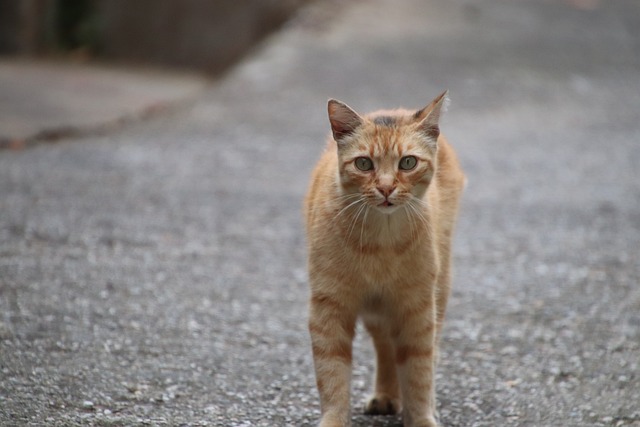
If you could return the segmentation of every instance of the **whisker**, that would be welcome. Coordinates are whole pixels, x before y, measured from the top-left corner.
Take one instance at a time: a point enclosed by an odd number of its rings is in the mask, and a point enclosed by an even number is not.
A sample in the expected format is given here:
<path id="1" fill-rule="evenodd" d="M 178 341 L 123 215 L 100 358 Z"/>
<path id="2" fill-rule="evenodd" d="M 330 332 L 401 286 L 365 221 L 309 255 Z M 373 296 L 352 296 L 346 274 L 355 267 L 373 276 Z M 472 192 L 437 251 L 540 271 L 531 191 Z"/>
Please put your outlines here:
<path id="1" fill-rule="evenodd" d="M 357 198 L 363 196 L 359 193 L 349 193 L 347 194 L 342 194 L 337 196 L 332 199 L 335 201 L 342 201 L 347 200 L 351 198 Z"/>
<path id="2" fill-rule="evenodd" d="M 367 207 L 366 203 L 363 203 L 362 205 L 358 207 L 358 209 L 353 217 L 353 218 L 349 227 L 347 235 L 347 240 L 350 240 L 351 236 L 352 233 L 361 214 Z"/>
<path id="3" fill-rule="evenodd" d="M 434 206 L 429 203 L 426 201 L 411 194 L 411 200 L 415 202 L 423 208 L 427 210 L 432 212 L 439 209 L 438 206 Z"/>
<path id="4" fill-rule="evenodd" d="M 414 195 L 409 193 L 410 197 L 410 200 L 417 203 L 421 206 L 427 208 L 429 208 L 429 204 L 424 200 L 421 198 L 417 197 Z"/>
<path id="5" fill-rule="evenodd" d="M 366 199 L 360 195 L 355 195 L 358 196 L 358 199 L 350 203 L 339 211 L 334 217 L 333 219 L 334 221 L 338 219 L 338 217 L 348 210 L 349 208 L 362 202 Z"/>
<path id="6" fill-rule="evenodd" d="M 367 216 L 369 211 L 369 207 L 370 206 L 366 205 L 365 214 L 364 212 L 364 217 L 361 223 L 360 243 L 360 248 L 362 252 L 363 246 L 363 241 L 364 229 L 367 218 Z"/>
<path id="7" fill-rule="evenodd" d="M 363 220 L 361 221 L 360 244 L 360 249 L 358 259 L 359 265 L 361 270 L 363 267 L 363 263 L 365 258 L 364 253 L 364 231 L 370 206 L 367 204 L 365 204 L 365 208 Z"/>
<path id="8" fill-rule="evenodd" d="M 419 231 L 416 222 L 415 224 L 415 219 L 409 210 L 409 208 L 408 204 L 404 204 L 403 207 L 409 225 L 410 231 L 410 235 L 412 239 L 412 240 L 418 237 L 419 233 Z"/>
<path id="9" fill-rule="evenodd" d="M 408 204 L 414 212 L 417 219 L 422 223 L 427 234 L 432 239 L 434 235 L 434 229 L 433 231 L 432 223 L 425 213 L 420 207 L 420 205 L 416 205 L 410 202 Z"/>
<path id="10" fill-rule="evenodd" d="M 422 210 L 417 206 L 410 202 L 406 204 L 411 208 L 415 215 L 415 219 L 420 221 L 425 230 L 429 236 L 433 236 L 432 230 L 431 223 Z"/>

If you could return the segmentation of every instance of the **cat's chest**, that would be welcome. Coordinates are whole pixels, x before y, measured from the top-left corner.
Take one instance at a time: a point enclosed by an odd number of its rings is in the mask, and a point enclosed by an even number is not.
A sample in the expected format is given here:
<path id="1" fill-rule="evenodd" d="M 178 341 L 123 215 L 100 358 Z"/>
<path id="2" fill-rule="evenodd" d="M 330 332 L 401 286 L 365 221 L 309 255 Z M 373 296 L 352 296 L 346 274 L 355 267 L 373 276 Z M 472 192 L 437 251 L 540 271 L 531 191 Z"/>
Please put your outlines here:
<path id="1" fill-rule="evenodd" d="M 385 219 L 362 224 L 359 233 L 351 233 L 343 234 L 344 242 L 352 255 L 365 259 L 375 266 L 402 264 L 423 258 L 430 250 L 430 234 L 425 226 L 419 227 L 405 221 L 392 221 Z"/>
<path id="2" fill-rule="evenodd" d="M 368 251 L 351 251 L 351 264 L 366 286 L 374 289 L 382 287 L 400 285 L 418 280 L 423 280 L 419 276 L 431 266 L 435 266 L 435 255 L 427 245 L 414 243 L 408 247 L 402 244 L 372 248 Z"/>

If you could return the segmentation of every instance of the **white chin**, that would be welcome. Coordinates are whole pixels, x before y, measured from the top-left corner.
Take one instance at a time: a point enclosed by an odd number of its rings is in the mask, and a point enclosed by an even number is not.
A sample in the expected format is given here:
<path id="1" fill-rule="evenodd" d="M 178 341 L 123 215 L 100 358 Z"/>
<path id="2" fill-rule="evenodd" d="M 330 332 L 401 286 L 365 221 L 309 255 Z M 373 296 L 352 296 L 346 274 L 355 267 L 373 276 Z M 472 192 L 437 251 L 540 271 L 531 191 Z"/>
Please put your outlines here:
<path id="1" fill-rule="evenodd" d="M 393 204 L 395 205 L 385 206 L 379 205 L 375 207 L 379 210 L 378 211 L 384 214 L 389 215 L 391 214 L 400 208 L 400 207 L 401 206 Z"/>

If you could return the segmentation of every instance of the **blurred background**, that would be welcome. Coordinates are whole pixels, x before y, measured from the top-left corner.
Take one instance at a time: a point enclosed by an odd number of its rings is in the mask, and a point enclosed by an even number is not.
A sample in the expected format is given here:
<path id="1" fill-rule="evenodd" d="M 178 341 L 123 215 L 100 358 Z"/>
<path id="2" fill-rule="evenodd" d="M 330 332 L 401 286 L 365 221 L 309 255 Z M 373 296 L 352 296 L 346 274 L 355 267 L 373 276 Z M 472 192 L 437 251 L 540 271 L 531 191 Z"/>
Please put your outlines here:
<path id="1" fill-rule="evenodd" d="M 240 57 L 267 34 L 281 26 L 294 11 L 309 0 L 243 0 L 237 1 L 207 0 L 139 0 L 133 1 L 117 0 L 0 0 L 0 54 L 16 54 L 24 56 L 51 56 L 65 54 L 78 58 L 89 57 L 169 66 L 198 68 L 209 73 L 219 73 Z"/>
<path id="2" fill-rule="evenodd" d="M 448 88 L 452 103 L 441 127 L 458 153 L 469 182 L 463 197 L 454 249 L 455 279 L 445 324 L 437 382 L 439 411 L 443 427 L 640 427 L 640 33 L 639 0 L 23 0 L 0 0 L 0 426 L 123 426 L 309 427 L 317 425 L 319 409 L 306 323 L 308 294 L 304 229 L 300 210 L 310 173 L 329 136 L 326 99 L 336 97 L 360 112 L 393 107 L 420 108 Z M 402 427 L 401 417 L 365 418 L 359 408 L 372 389 L 374 354 L 366 334 L 361 329 L 355 341 L 352 398 L 354 427 Z"/>

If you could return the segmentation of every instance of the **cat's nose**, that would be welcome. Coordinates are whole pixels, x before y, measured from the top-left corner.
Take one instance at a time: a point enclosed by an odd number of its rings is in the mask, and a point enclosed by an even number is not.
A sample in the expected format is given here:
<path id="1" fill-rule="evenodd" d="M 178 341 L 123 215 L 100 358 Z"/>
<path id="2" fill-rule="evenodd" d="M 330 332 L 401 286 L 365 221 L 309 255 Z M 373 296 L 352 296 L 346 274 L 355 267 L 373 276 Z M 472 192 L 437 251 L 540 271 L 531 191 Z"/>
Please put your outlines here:
<path id="1" fill-rule="evenodd" d="M 382 186 L 377 186 L 378 191 L 386 198 L 388 198 L 395 189 L 396 187 L 392 185 L 383 185 L 385 186 L 380 185 Z"/>

